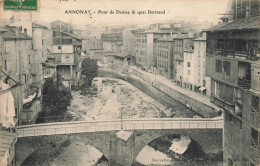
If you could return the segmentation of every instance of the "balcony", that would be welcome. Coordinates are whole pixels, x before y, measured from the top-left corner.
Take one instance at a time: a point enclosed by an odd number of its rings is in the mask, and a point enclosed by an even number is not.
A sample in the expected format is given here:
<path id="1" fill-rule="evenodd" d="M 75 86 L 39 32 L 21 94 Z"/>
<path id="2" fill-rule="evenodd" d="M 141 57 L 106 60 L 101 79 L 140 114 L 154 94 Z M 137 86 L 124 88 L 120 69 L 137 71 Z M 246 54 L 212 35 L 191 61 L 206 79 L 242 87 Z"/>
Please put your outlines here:
<path id="1" fill-rule="evenodd" d="M 260 152 L 259 145 L 257 145 L 255 141 L 251 136 L 251 152 L 250 150 L 251 154 L 250 152 L 250 158 L 256 163 L 260 163 Z"/>
<path id="2" fill-rule="evenodd" d="M 220 97 L 213 95 L 212 94 L 211 101 L 212 102 L 216 105 L 222 108 L 226 108 L 224 109 L 231 111 L 232 113 L 236 113 L 235 112 L 234 104 L 230 103 L 229 104 L 226 100 L 225 102 L 225 99 L 221 99 Z"/>
<path id="3" fill-rule="evenodd" d="M 257 127 L 255 128 L 260 128 L 260 111 L 251 106 L 250 121 L 251 125 Z"/>
<path id="4" fill-rule="evenodd" d="M 73 40 L 72 45 L 82 45 L 82 41 L 74 41 Z"/>
<path id="5" fill-rule="evenodd" d="M 245 78 L 238 78 L 238 87 L 239 87 L 243 89 L 250 89 L 251 87 L 251 80 L 249 80 Z"/>

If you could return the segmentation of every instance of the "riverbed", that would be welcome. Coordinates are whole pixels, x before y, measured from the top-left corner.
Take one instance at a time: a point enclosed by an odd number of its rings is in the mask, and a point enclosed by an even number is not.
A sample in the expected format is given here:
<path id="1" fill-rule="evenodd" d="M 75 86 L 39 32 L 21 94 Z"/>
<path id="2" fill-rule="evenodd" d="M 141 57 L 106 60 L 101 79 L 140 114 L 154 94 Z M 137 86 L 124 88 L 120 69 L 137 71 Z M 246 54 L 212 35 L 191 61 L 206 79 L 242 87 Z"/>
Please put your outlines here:
<path id="1" fill-rule="evenodd" d="M 126 119 L 133 118 L 154 118 L 167 117 L 176 118 L 187 117 L 191 118 L 198 115 L 191 111 L 181 104 L 173 100 L 168 96 L 165 95 L 154 88 L 150 87 L 150 89 L 144 90 L 150 94 L 147 94 L 138 89 L 133 85 L 123 80 L 111 78 L 98 77 L 97 79 L 96 77 L 92 86 L 96 88 L 97 93 L 93 95 L 81 95 L 81 91 L 73 91 L 72 94 L 73 98 L 71 104 L 68 108 L 68 117 L 70 117 L 69 121 L 86 120 L 94 120 L 117 119 L 122 118 Z M 156 100 L 160 98 L 163 103 Z M 155 97 L 156 99 L 152 98 Z"/>

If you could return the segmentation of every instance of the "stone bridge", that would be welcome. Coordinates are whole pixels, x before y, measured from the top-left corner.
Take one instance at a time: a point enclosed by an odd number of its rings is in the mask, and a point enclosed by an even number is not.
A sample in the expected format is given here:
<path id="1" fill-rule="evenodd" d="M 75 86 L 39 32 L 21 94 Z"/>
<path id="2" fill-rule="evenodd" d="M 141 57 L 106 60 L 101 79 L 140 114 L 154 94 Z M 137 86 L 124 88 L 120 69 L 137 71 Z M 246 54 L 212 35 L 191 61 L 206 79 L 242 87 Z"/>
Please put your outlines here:
<path id="1" fill-rule="evenodd" d="M 223 121 L 219 119 L 202 118 L 198 119 L 190 118 L 171 119 L 167 118 L 155 118 L 153 119 L 124 119 L 121 123 L 121 120 L 91 121 L 80 121 L 72 122 L 52 123 L 31 125 L 21 126 L 17 127 L 18 137 L 18 142 L 27 140 L 36 139 L 43 142 L 52 140 L 63 139 L 67 139 L 73 141 L 77 140 L 83 142 L 92 146 L 99 150 L 109 161 L 110 165 L 116 165 L 131 166 L 135 159 L 144 146 L 155 139 L 163 136 L 172 134 L 179 135 L 184 135 L 189 137 L 200 145 L 200 147 L 204 152 L 209 153 L 214 152 L 211 150 L 222 148 L 222 135 Z M 121 129 L 132 132 L 132 135 L 126 141 L 117 137 L 116 133 Z"/>

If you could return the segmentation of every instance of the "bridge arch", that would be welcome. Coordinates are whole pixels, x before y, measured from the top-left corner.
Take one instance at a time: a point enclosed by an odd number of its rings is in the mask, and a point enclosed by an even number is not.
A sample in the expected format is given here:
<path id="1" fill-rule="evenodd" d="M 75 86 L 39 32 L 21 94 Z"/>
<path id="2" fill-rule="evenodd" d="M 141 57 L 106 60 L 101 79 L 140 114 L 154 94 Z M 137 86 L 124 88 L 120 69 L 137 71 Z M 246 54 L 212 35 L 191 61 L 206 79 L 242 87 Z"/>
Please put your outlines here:
<path id="1" fill-rule="evenodd" d="M 142 155 L 147 154 L 147 152 L 143 151 L 147 146 L 152 148 L 156 151 L 158 151 L 164 154 L 172 154 L 168 149 L 171 147 L 172 143 L 172 139 L 177 138 L 181 138 L 181 136 L 186 136 L 184 131 L 184 133 L 182 134 L 172 134 L 168 133 L 157 138 L 156 138 L 143 147 L 139 153 L 137 155 L 133 162 L 134 164 L 132 165 L 138 165 L 138 160 L 136 159 L 143 159 Z M 191 138 L 190 139 L 191 141 L 188 148 L 183 156 L 184 157 L 190 159 L 192 158 L 193 159 L 196 157 L 204 157 L 205 154 L 202 149 L 198 142 L 197 142 Z M 154 158 L 151 157 L 153 156 L 148 155 L 148 161 L 144 161 L 148 163 L 150 159 L 150 163 L 153 159 L 156 159 L 156 157 Z M 168 157 L 167 155 L 164 157 L 171 159 L 171 157 Z M 165 158 L 158 158 L 158 160 L 163 159 Z M 194 150 L 196 150 L 196 153 L 194 153 Z M 175 155 L 171 156 L 174 157 L 175 157 Z M 167 160 L 163 161 L 164 162 Z"/>
<path id="2" fill-rule="evenodd" d="M 132 162 L 134 163 L 136 158 L 143 148 L 155 139 L 169 135 L 182 135 L 187 136 L 193 141 L 194 141 L 201 150 L 202 151 L 206 153 L 216 153 L 219 149 L 221 152 L 222 148 L 222 131 L 220 130 L 196 130 L 198 129 L 191 130 L 184 129 L 180 130 L 138 130 L 134 132 L 134 138 L 133 136 L 134 142 L 134 149 L 133 160 Z"/>
<path id="3" fill-rule="evenodd" d="M 203 151 L 208 151 L 222 146 L 222 121 L 213 119 L 173 119 L 154 119 L 124 120 L 124 130 L 132 132 L 131 137 L 126 141 L 117 138 L 116 133 L 121 129 L 120 120 L 108 121 L 90 121 L 68 122 L 49 124 L 34 125 L 20 126 L 18 129 L 18 137 L 26 138 L 42 136 L 52 139 L 57 139 L 61 138 L 81 141 L 94 147 L 100 151 L 109 161 L 109 163 L 114 162 L 120 163 L 124 165 L 131 165 L 145 145 L 157 138 L 168 134 L 184 135 L 189 137 L 200 144 Z"/>

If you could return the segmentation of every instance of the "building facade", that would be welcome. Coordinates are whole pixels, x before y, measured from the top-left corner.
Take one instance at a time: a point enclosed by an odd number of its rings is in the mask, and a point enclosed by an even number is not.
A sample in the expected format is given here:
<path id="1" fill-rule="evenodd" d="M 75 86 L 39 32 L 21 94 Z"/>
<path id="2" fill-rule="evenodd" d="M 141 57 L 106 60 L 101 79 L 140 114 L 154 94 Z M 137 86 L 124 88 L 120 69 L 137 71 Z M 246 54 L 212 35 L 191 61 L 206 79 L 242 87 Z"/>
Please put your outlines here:
<path id="1" fill-rule="evenodd" d="M 8 83 L 10 87 L 15 86 L 18 82 L 22 84 L 16 88 L 11 91 L 14 97 L 16 115 L 18 119 L 18 124 L 30 124 L 35 123 L 35 121 L 41 111 L 41 92 L 40 86 L 38 86 L 33 77 L 33 67 L 36 63 L 35 58 L 35 53 L 32 49 L 32 39 L 26 32 L 22 33 L 21 28 L 12 26 L 6 26 L 7 32 L 4 33 L 4 41 L 3 70 L 10 75 L 7 80 L 9 80 L 5 82 Z"/>
<path id="2" fill-rule="evenodd" d="M 125 56 L 129 56 L 127 55 L 133 56 L 134 54 L 134 48 L 136 45 L 136 41 L 134 35 L 131 33 L 132 29 L 133 28 L 125 28 L 122 32 L 123 43 L 122 50 L 122 54 Z"/>
<path id="3" fill-rule="evenodd" d="M 179 34 L 173 37 L 174 41 L 175 41 L 174 48 L 175 55 L 174 58 L 174 62 L 175 70 L 174 68 L 175 81 L 176 82 L 178 86 L 182 87 L 186 88 L 187 86 L 185 87 L 185 81 L 183 77 L 184 75 L 184 51 L 190 51 L 194 46 L 193 47 L 194 38 L 189 36 L 191 34 L 186 33 L 184 34 Z"/>
<path id="4" fill-rule="evenodd" d="M 101 38 L 103 45 L 103 50 L 106 52 L 111 52 L 119 54 L 122 54 L 123 39 L 121 31 L 120 33 L 111 33 L 101 34 Z"/>
<path id="5" fill-rule="evenodd" d="M 260 164 L 260 95 L 260 91 L 259 87 L 260 83 L 260 46 L 259 41 L 260 37 L 259 26 L 259 5 L 258 1 L 233 1 L 232 8 L 234 15 L 232 16 L 233 20 L 224 20 L 224 22 L 212 27 L 207 30 L 206 70 L 206 75 L 211 77 L 211 101 L 224 110 L 224 131 L 223 135 L 224 149 L 224 166 L 242 165 L 249 166 L 255 166 Z M 236 12 L 240 10 L 244 12 Z M 251 5 L 258 5 L 258 7 L 254 6 Z"/>
<path id="6" fill-rule="evenodd" d="M 32 71 L 31 69 L 32 75 L 32 79 L 33 77 L 34 82 L 41 86 L 42 86 L 43 82 L 44 72 L 43 73 L 44 68 L 43 63 L 45 63 L 47 59 L 47 52 L 48 54 L 47 48 L 52 45 L 51 36 L 51 32 L 49 28 L 45 25 L 43 25 L 37 22 L 33 22 L 28 20 L 18 20 L 17 22 L 13 16 L 10 20 L 11 26 L 18 26 L 23 34 L 24 33 L 25 33 L 32 37 L 32 50 L 34 51 L 35 55 L 36 56 L 31 57 L 35 62 L 32 66 Z"/>
<path id="7" fill-rule="evenodd" d="M 95 38 L 88 38 L 86 39 L 82 39 L 82 49 L 83 53 L 85 51 L 87 52 L 92 51 L 103 50 L 103 43 L 101 39 Z"/>
<path id="8" fill-rule="evenodd" d="M 15 164 L 15 149 L 14 147 L 17 141 L 16 134 L 11 130 L 12 131 L 7 131 L 3 128 L 3 124 L 5 124 L 4 127 L 8 127 L 8 124 L 5 122 L 7 111 L 14 108 L 8 107 L 3 107 L 8 105 L 9 104 L 7 100 L 6 101 L 7 96 L 5 95 L 10 95 L 14 93 L 12 91 L 16 88 L 18 88 L 17 84 L 16 86 L 8 87 L 9 85 L 5 84 L 6 78 L 11 75 L 10 74 L 6 72 L 5 67 L 6 69 L 5 63 L 6 63 L 4 47 L 4 33 L 8 31 L 5 30 L 0 28 L 0 106 L 1 110 L 0 127 L 0 141 L 1 139 L 0 146 L 1 151 L 0 158 L 0 165 L 3 166 L 14 166 Z M 15 122 L 13 127 L 17 125 L 17 114 L 16 116 L 8 114 L 8 117 L 12 118 L 13 122 Z M 11 103 L 14 107 L 15 102 Z"/>
<path id="9" fill-rule="evenodd" d="M 157 59 L 156 57 L 157 63 L 157 73 L 166 77 L 166 78 L 173 79 L 174 79 L 173 71 L 175 67 L 172 65 L 174 65 L 173 61 L 174 57 L 174 40 L 170 39 L 167 40 L 159 39 L 156 42 L 156 47 L 155 52 Z"/>
<path id="10" fill-rule="evenodd" d="M 79 37 L 73 34 L 73 29 L 72 25 L 59 21 L 55 21 L 51 23 L 52 35 L 53 43 L 52 48 L 52 52 L 55 58 L 56 71 L 57 73 L 58 79 L 60 79 L 65 86 L 71 88 L 77 87 L 78 84 L 79 72 L 78 72 L 81 61 L 82 39 Z"/>
<path id="11" fill-rule="evenodd" d="M 150 29 L 144 30 L 144 29 L 132 31 L 133 35 L 134 34 L 136 41 L 136 46 L 134 49 L 134 57 L 135 55 L 137 65 L 138 65 L 148 71 L 149 70 L 154 71 L 154 68 L 157 67 L 157 55 L 155 50 L 156 46 L 156 41 L 159 39 L 167 39 L 171 38 L 174 34 L 178 33 L 178 30 L 172 29 L 164 29 L 158 28 L 160 29 L 155 28 L 157 29 Z"/>
<path id="12" fill-rule="evenodd" d="M 211 84 L 210 78 L 205 76 L 206 72 L 206 32 L 203 32 L 198 35 L 200 36 L 195 39 L 194 40 L 194 46 L 193 50 L 192 48 L 184 50 L 184 57 L 183 68 L 184 66 L 183 73 L 183 80 L 184 84 L 183 87 L 192 91 L 205 95 L 210 96 L 210 87 L 211 89 L 210 82 Z"/>

